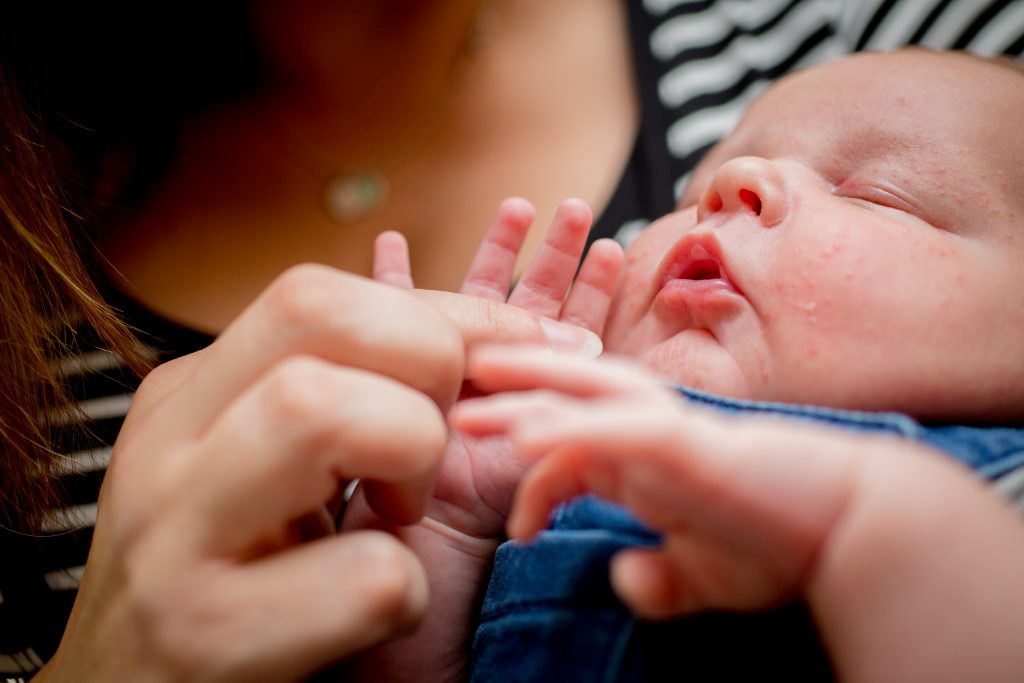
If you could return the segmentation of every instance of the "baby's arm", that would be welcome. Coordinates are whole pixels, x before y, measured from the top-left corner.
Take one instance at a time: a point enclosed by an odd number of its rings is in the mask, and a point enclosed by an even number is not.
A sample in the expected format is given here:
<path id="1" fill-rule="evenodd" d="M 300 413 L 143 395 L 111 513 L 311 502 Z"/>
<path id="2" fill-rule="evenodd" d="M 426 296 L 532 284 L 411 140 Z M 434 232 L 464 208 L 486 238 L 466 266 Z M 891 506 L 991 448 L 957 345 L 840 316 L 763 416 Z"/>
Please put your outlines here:
<path id="1" fill-rule="evenodd" d="M 477 603 L 496 548 L 502 538 L 513 492 L 527 466 L 504 439 L 476 440 L 453 432 L 437 480 L 437 487 L 421 524 L 392 530 L 415 551 L 427 571 L 431 599 L 418 632 L 380 647 L 350 666 L 351 674 L 373 680 L 452 680 L 461 678 L 468 654 Z M 562 333 L 567 347 L 578 347 L 573 336 L 586 328 L 595 342 L 589 353 L 594 355 L 601 350 L 596 334 L 602 329 L 622 261 L 621 247 L 608 240 L 594 244 L 573 283 L 591 221 L 590 211 L 582 202 L 568 201 L 559 208 L 542 245 L 510 294 L 510 289 L 519 250 L 533 218 L 532 206 L 522 200 L 507 200 L 501 206 L 482 243 L 460 293 L 448 297 L 471 296 L 486 299 L 496 310 L 511 305 L 540 316 L 548 326 L 548 339 L 558 342 Z M 400 233 L 383 233 L 376 242 L 374 278 L 406 289 L 413 285 L 407 247 Z M 375 524 L 358 496 L 346 516 L 346 525 L 363 526 Z M 493 337 L 501 339 L 505 331 L 495 328 Z M 500 322 L 510 319 L 504 314 L 493 319 Z"/>
<path id="2" fill-rule="evenodd" d="M 454 426 L 472 434 L 509 434 L 526 459 L 540 460 L 522 480 L 509 524 L 510 535 L 525 539 L 543 527 L 552 506 L 586 491 L 623 504 L 666 535 L 662 548 L 625 550 L 613 559 L 612 582 L 619 595 L 641 616 L 658 619 L 708 609 L 760 610 L 799 597 L 809 603 L 841 678 L 860 681 L 1024 680 L 1024 661 L 1019 656 L 1019 634 L 1024 632 L 1024 593 L 1018 589 L 1024 566 L 1024 527 L 1014 511 L 949 459 L 895 438 L 852 434 L 789 421 L 725 417 L 688 406 L 633 365 L 586 361 L 508 347 L 478 350 L 470 359 L 471 371 L 485 390 L 512 392 L 460 404 L 451 416 Z"/>

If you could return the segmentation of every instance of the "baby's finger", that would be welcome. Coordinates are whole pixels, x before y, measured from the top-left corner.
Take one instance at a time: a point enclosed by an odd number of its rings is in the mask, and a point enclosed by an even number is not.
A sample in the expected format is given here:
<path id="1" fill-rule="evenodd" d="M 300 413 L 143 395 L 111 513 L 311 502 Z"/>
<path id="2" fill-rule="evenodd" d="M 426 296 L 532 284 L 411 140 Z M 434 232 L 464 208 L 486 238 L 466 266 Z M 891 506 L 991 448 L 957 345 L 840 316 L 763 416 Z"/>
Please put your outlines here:
<path id="1" fill-rule="evenodd" d="M 515 493 L 513 506 L 507 522 L 507 534 L 511 539 L 527 540 L 547 526 L 550 514 L 558 505 L 589 492 L 602 497 L 602 481 L 609 479 L 601 470 L 602 463 L 593 460 L 586 451 L 569 446 L 563 446 L 548 454 L 527 471 Z M 614 498 L 607 498 L 614 502 Z"/>
<path id="2" fill-rule="evenodd" d="M 181 513 L 203 554 L 236 555 L 261 542 L 266 534 L 328 502 L 347 481 L 356 478 L 386 483 L 394 488 L 394 508 L 377 512 L 404 524 L 416 520 L 429 496 L 431 481 L 448 437 L 443 418 L 436 405 L 423 395 L 389 378 L 307 357 L 283 361 L 232 404 L 206 434 L 200 447 L 191 450 L 192 459 L 171 462 L 164 483 L 168 497 L 188 489 L 192 505 Z M 402 429 L 394 429 L 395 415 L 402 415 Z"/>
<path id="3" fill-rule="evenodd" d="M 571 400 L 552 392 L 543 390 L 502 393 L 480 398 L 466 398 L 459 401 L 449 413 L 449 421 L 459 432 L 476 437 L 484 437 L 499 434 L 509 434 L 515 432 L 518 427 L 528 424 L 534 424 L 534 420 L 544 421 L 557 419 L 561 410 L 568 406 L 572 406 Z"/>
<path id="4" fill-rule="evenodd" d="M 617 594 L 638 614 L 648 619 L 667 619 L 700 610 L 721 609 L 745 611 L 763 609 L 792 599 L 800 590 L 805 568 L 802 561 L 778 560 L 743 543 L 736 544 L 728 528 L 711 528 L 702 533 L 674 532 L 666 534 L 660 548 L 629 549 L 618 553 L 613 559 L 611 569 L 612 584 Z"/>
<path id="5" fill-rule="evenodd" d="M 504 302 L 508 295 L 520 250 L 534 217 L 534 208 L 528 201 L 518 198 L 509 198 L 502 202 L 495 217 L 485 235 L 461 286 L 460 293 Z"/>
<path id="6" fill-rule="evenodd" d="M 628 398 L 609 402 L 551 405 L 543 415 L 535 405 L 504 427 L 526 459 L 540 459 L 520 484 L 508 526 L 510 536 L 525 537 L 541 528 L 553 507 L 587 490 L 631 509 L 640 520 L 674 537 L 682 533 L 700 540 L 678 554 L 691 574 L 690 598 L 704 605 L 753 609 L 787 594 L 810 574 L 820 550 L 846 508 L 859 475 L 853 470 L 865 463 L 863 437 L 835 439 L 835 434 L 824 428 L 760 419 L 737 421 L 693 409 L 665 413 L 657 404 L 634 405 Z M 705 579 L 706 583 L 693 583 L 693 577 Z"/>
<path id="7" fill-rule="evenodd" d="M 598 356 L 603 348 L 600 338 L 594 333 L 581 327 L 562 322 L 497 301 L 465 296 L 449 292 L 426 290 L 413 290 L 416 295 L 442 312 L 456 326 L 466 346 L 471 347 L 487 342 L 526 345 L 542 345 L 566 354 L 575 354 L 590 358 Z"/>
<path id="8" fill-rule="evenodd" d="M 413 289 L 413 282 L 407 241 L 403 235 L 396 231 L 385 231 L 378 235 L 374 243 L 373 279 L 380 282 L 405 289 Z"/>
<path id="9" fill-rule="evenodd" d="M 567 292 L 575 275 L 592 222 L 592 213 L 588 205 L 577 199 L 571 199 L 560 203 L 544 241 L 523 273 L 508 299 L 508 303 L 553 318 L 558 318 Z"/>
<path id="10" fill-rule="evenodd" d="M 624 257 L 622 247 L 613 239 L 599 239 L 592 244 L 569 293 L 561 312 L 560 320 L 589 329 L 600 335 L 604 327 L 622 268 Z"/>
<path id="11" fill-rule="evenodd" d="M 648 619 L 657 620 L 676 617 L 696 608 L 688 591 L 686 583 L 680 575 L 679 568 L 662 548 L 631 548 L 619 552 L 613 558 L 610 572 L 612 585 L 617 595 L 637 614 Z"/>

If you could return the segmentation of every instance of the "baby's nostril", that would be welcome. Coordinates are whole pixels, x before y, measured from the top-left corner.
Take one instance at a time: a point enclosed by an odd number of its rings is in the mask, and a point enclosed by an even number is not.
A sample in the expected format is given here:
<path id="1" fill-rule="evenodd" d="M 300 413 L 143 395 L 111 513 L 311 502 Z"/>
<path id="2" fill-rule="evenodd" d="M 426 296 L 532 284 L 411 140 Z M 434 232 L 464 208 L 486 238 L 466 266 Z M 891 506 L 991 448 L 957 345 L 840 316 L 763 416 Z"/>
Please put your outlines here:
<path id="1" fill-rule="evenodd" d="M 762 208 L 762 204 L 760 198 L 756 193 L 746 189 L 741 189 L 739 192 L 740 201 L 746 205 L 752 210 L 754 214 L 760 216 Z"/>

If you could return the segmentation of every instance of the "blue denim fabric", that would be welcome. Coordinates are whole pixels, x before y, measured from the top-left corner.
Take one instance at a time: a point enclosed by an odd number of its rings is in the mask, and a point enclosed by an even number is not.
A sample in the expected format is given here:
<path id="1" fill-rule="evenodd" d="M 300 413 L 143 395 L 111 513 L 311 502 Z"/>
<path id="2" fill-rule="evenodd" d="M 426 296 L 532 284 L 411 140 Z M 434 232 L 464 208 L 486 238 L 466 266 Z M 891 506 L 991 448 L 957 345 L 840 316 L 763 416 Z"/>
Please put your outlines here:
<path id="1" fill-rule="evenodd" d="M 906 415 L 892 412 L 866 412 L 842 410 L 813 406 L 739 400 L 726 398 L 677 386 L 678 392 L 693 403 L 709 406 L 727 413 L 744 414 L 764 414 L 803 419 L 854 430 L 887 433 L 928 444 L 937 449 L 947 453 L 971 468 L 981 477 L 994 479 L 1024 465 L 1024 429 L 1017 427 L 957 425 L 925 425 Z"/>
<path id="2" fill-rule="evenodd" d="M 832 671 L 806 608 L 798 603 L 760 614 L 706 614 L 660 623 L 636 621 L 611 591 L 608 576 L 608 559 L 624 547 L 658 544 L 660 538 L 619 507 L 586 495 L 555 510 L 548 528 L 529 544 L 509 542 L 499 546 L 475 638 L 470 679 L 480 683 L 511 681 L 562 681 L 566 683 L 677 680 L 833 680 Z M 680 393 L 689 401 L 731 413 L 760 413 L 809 420 L 855 430 L 890 433 L 932 445 L 973 468 L 981 476 L 994 479 L 1024 464 L 1024 429 L 959 425 L 924 425 L 902 414 L 853 412 L 816 407 L 733 400 L 680 388 Z"/>

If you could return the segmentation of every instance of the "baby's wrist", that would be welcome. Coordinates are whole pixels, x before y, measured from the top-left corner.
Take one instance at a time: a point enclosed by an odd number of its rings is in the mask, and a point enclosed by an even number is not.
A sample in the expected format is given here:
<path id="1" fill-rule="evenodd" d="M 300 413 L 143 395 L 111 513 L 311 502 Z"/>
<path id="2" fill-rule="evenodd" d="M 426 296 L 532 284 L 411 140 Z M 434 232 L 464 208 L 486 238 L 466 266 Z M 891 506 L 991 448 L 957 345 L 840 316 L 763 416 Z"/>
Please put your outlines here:
<path id="1" fill-rule="evenodd" d="M 425 516 L 416 527 L 422 534 L 431 536 L 445 548 L 462 555 L 469 561 L 489 566 L 498 546 L 504 540 L 504 536 L 478 536 L 461 531 L 430 516 Z"/>

